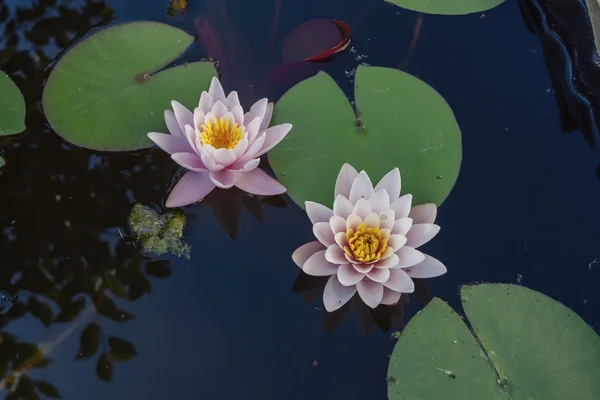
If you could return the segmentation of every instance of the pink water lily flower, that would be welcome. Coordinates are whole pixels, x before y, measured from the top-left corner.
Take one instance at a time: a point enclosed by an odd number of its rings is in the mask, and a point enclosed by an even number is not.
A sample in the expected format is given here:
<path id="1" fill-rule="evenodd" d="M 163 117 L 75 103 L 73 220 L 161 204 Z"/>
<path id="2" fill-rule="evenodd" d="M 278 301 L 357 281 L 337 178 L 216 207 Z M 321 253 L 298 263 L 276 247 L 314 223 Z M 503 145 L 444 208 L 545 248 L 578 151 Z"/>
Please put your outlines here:
<path id="1" fill-rule="evenodd" d="M 411 208 L 412 194 L 401 195 L 401 179 L 399 169 L 395 168 L 383 177 L 374 188 L 365 171 L 357 172 L 350 164 L 344 164 L 338 176 L 335 186 L 335 200 L 332 210 L 325 206 L 309 201 L 305 203 L 307 214 L 313 225 L 313 232 L 318 240 L 303 245 L 293 253 L 292 259 L 305 273 L 315 276 L 331 276 L 326 285 L 323 296 L 326 311 L 336 311 L 357 293 L 369 307 L 374 308 L 381 304 L 391 305 L 397 303 L 402 293 L 414 292 L 414 284 L 411 278 L 427 278 L 439 276 L 446 272 L 446 267 L 438 260 L 421 252 L 417 248 L 431 240 L 441 229 L 434 223 L 437 213 L 437 207 L 433 202 Z"/>
<path id="2" fill-rule="evenodd" d="M 273 110 L 273 103 L 268 103 L 267 99 L 261 99 L 252 106 L 249 112 L 245 113 L 239 101 L 237 92 L 233 91 L 226 97 L 219 80 L 213 76 L 209 91 L 202 91 L 198 107 L 192 112 L 175 100 L 171 102 L 173 110 L 165 110 L 165 121 L 170 134 L 151 132 L 147 136 L 162 149 L 170 154 L 172 159 L 188 171 L 178 182 L 171 192 L 166 203 L 166 207 L 177 207 L 187 205 L 201 200 L 216 187 L 226 189 L 235 186 L 249 193 L 257 195 L 275 195 L 284 193 L 286 188 L 259 168 L 260 157 L 280 142 L 292 128 L 291 124 L 283 124 L 269 127 Z"/>

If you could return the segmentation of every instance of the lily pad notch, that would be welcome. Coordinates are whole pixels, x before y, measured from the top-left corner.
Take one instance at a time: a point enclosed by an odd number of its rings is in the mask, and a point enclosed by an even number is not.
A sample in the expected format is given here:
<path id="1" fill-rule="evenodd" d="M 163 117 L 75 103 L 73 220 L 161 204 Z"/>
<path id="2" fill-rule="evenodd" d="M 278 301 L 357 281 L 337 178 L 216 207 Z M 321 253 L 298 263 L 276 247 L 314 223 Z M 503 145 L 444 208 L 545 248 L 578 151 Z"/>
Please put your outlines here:
<path id="1" fill-rule="evenodd" d="M 462 138 L 459 126 L 449 105 L 437 91 L 416 77 L 395 69 L 370 66 L 359 66 L 356 73 L 355 86 L 355 107 L 350 104 L 345 94 L 330 75 L 320 72 L 289 89 L 275 105 L 273 123 L 289 122 L 295 127 L 280 144 L 269 152 L 269 161 L 279 181 L 287 187 L 289 196 L 302 208 L 307 200 L 330 206 L 337 174 L 344 163 L 349 162 L 358 170 L 365 170 L 375 183 L 396 166 L 400 169 L 402 180 L 402 192 L 413 194 L 413 204 L 432 202 L 440 205 L 451 191 L 459 174 L 462 157 Z"/>
<path id="2" fill-rule="evenodd" d="M 164 119 L 164 110 L 170 108 L 172 99 L 193 110 L 197 105 L 201 92 L 208 89 L 212 77 L 218 75 L 214 64 L 208 61 L 190 62 L 167 68 L 174 60 L 179 59 L 194 41 L 194 37 L 182 30 L 163 23 L 147 21 L 138 21 L 109 26 L 80 41 L 61 58 L 51 72 L 43 92 L 43 107 L 49 123 L 60 136 L 71 143 L 84 148 L 105 151 L 130 151 L 152 147 L 153 143 L 147 138 L 147 133 L 153 131 L 167 131 Z"/>
<path id="3" fill-rule="evenodd" d="M 18 87 L 8 75 L 1 71 L 0 72 L 0 137 L 22 133 L 25 129 L 26 106 L 24 98 Z"/>
<path id="4" fill-rule="evenodd" d="M 600 398 L 600 337 L 576 314 L 558 302 L 538 292 L 517 285 L 505 284 L 481 284 L 461 287 L 461 298 L 464 311 L 472 330 L 465 323 L 457 313 L 442 300 L 435 298 L 417 315 L 411 319 L 402 333 L 393 351 L 388 370 L 388 396 L 390 400 L 433 399 L 442 398 L 446 400 L 487 399 L 526 400 L 530 399 L 559 400 L 580 400 Z"/>

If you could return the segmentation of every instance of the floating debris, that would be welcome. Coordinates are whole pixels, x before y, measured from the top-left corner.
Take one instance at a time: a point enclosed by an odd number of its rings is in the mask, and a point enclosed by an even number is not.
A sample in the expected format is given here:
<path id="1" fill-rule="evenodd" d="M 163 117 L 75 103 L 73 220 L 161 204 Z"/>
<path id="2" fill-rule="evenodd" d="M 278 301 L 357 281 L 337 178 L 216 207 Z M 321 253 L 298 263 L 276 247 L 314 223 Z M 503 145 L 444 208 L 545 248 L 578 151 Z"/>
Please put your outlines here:
<path id="1" fill-rule="evenodd" d="M 401 337 L 401 333 L 400 331 L 396 331 L 392 333 L 391 336 L 392 339 L 399 339 Z"/>
<path id="2" fill-rule="evenodd" d="M 160 215 L 160 213 L 149 206 L 145 206 L 139 203 L 134 205 L 128 219 L 128 222 L 133 235 L 136 239 L 141 244 L 143 252 L 159 255 L 170 253 L 188 259 L 190 258 L 190 246 L 182 240 L 185 223 L 185 217 L 183 213 L 177 211 Z"/>

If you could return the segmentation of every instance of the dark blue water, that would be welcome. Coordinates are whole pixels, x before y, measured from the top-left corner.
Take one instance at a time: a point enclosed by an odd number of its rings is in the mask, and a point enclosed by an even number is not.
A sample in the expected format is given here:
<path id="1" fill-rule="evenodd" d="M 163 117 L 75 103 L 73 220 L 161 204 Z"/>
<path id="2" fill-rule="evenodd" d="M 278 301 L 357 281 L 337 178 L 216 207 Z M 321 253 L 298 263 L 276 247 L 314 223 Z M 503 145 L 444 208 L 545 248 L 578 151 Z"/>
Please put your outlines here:
<path id="1" fill-rule="evenodd" d="M 47 66 L 59 52 L 100 23 L 147 19 L 169 22 L 193 33 L 193 17 L 201 13 L 228 17 L 220 21 L 220 31 L 246 40 L 245 52 L 251 55 L 270 40 L 275 0 L 191 2 L 187 15 L 167 19 L 165 0 L 88 2 L 43 0 L 17 3 L 34 5 L 34 12 L 16 11 L 13 1 L 3 2 L 0 16 L 0 67 L 18 83 L 28 102 L 27 133 L 0 140 L 0 151 L 8 163 L 0 172 L 0 287 L 20 297 L 1 317 L 0 375 L 20 362 L 32 345 L 43 344 L 53 362 L 44 367 L 26 370 L 15 393 L 0 388 L 3 398 L 36 398 L 29 395 L 35 381 L 50 382 L 64 399 L 385 399 L 388 356 L 395 345 L 389 334 L 403 324 L 386 317 L 376 321 L 390 332 L 384 332 L 364 312 L 358 325 L 355 311 L 336 325 L 329 318 L 324 329 L 321 299 L 306 304 L 302 295 L 291 292 L 299 272 L 289 255 L 313 236 L 305 213 L 285 197 L 258 201 L 233 191 L 216 192 L 199 205 L 184 208 L 189 220 L 185 236 L 192 247 L 191 259 L 142 256 L 127 237 L 127 217 L 134 202 L 162 205 L 178 167 L 160 150 L 129 154 L 95 153 L 68 145 L 48 128 L 38 106 Z M 458 288 L 461 284 L 485 281 L 520 283 L 562 301 L 598 330 L 600 294 L 596 288 L 600 277 L 599 182 L 595 172 L 599 157 L 577 133 L 564 135 L 556 98 L 539 39 L 527 30 L 517 4 L 511 1 L 483 14 L 457 17 L 425 16 L 413 57 L 406 61 L 418 14 L 389 6 L 381 1 L 308 0 L 301 3 L 283 0 L 274 50 L 279 49 L 286 33 L 309 18 L 343 19 L 353 28 L 351 50 L 324 67 L 351 94 L 351 70 L 361 62 L 404 69 L 435 87 L 451 104 L 463 132 L 464 159 L 457 185 L 437 214 L 442 231 L 424 250 L 447 264 L 448 274 L 426 282 L 430 295 L 440 297 L 459 310 Z M 223 76 L 227 90 L 243 91 L 246 104 L 263 95 L 276 96 L 278 91 L 265 85 L 261 74 L 279 61 L 277 50 L 269 62 L 246 56 L 235 61 L 251 70 L 246 88 L 236 76 Z M 112 336 L 129 341 L 138 353 L 128 361 L 115 363 L 108 383 L 106 365 L 96 363 Z M 91 357 L 76 361 L 80 338 L 87 325 L 96 322 L 101 329 L 99 350 Z M 108 288 L 112 276 L 126 287 L 125 299 L 116 297 Z M 412 296 L 403 316 L 404 324 L 424 303 Z M 215 5 L 226 2 L 227 12 Z M 193 50 L 202 57 L 202 47 Z"/>

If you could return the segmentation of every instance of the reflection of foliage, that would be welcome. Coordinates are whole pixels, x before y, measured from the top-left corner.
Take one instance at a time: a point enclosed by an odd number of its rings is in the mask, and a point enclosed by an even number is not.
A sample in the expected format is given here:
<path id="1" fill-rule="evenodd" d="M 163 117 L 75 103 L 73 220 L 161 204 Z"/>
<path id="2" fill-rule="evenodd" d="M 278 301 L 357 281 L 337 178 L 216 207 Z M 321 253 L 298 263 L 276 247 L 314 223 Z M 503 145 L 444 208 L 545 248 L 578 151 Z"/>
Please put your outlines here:
<path id="1" fill-rule="evenodd" d="M 107 156 L 71 147 L 48 129 L 38 107 L 46 68 L 55 56 L 96 25 L 113 19 L 112 11 L 101 1 L 85 1 L 78 8 L 64 0 L 38 0 L 31 9 L 18 9 L 13 13 L 0 1 L 0 67 L 16 81 L 28 101 L 27 134 L 3 140 L 3 155 L 12 160 L 0 172 L 0 250 L 0 288 L 10 287 L 9 293 L 19 293 L 19 297 L 0 317 L 0 389 L 7 399 L 37 399 L 42 396 L 59 398 L 59 391 L 49 382 L 35 380 L 36 369 L 49 365 L 51 352 L 79 328 L 81 333 L 79 353 L 74 358 L 96 357 L 96 375 L 105 382 L 112 378 L 112 362 L 127 361 L 136 354 L 134 344 L 105 332 L 101 324 L 104 318 L 123 323 L 134 318 L 123 306 L 151 291 L 150 277 L 167 278 L 171 272 L 167 262 L 148 260 L 120 238 L 133 201 L 159 203 L 165 189 L 156 182 L 166 182 L 176 169 L 164 152 Z M 5 333 L 3 329 L 28 315 L 39 321 L 42 326 L 63 326 L 65 331 L 52 341 L 37 346 L 19 341 L 18 337 Z"/>
<path id="2" fill-rule="evenodd" d="M 364 334 L 370 334 L 376 325 L 382 330 L 388 332 L 391 328 L 402 329 L 404 326 L 403 318 L 404 314 L 404 308 L 409 302 L 409 298 L 408 294 L 403 294 L 396 305 L 380 305 L 373 310 L 369 307 L 356 295 L 347 303 L 337 310 L 333 312 L 328 312 L 322 308 L 322 318 L 324 330 L 329 333 L 348 317 L 354 308 L 357 315 L 358 323 L 360 328 Z M 308 304 L 321 301 L 324 289 L 329 277 L 327 276 L 312 276 L 300 271 L 294 284 L 293 292 L 303 295 L 304 303 Z M 424 279 L 420 279 L 412 278 L 415 285 L 414 297 L 427 305 L 432 298 Z"/>
<path id="3" fill-rule="evenodd" d="M 159 255 L 170 253 L 190 259 L 190 246 L 182 240 L 185 223 L 185 216 L 182 212 L 176 211 L 161 215 L 151 207 L 140 204 L 135 204 L 128 218 L 128 223 L 133 234 L 140 244 L 144 252 Z"/>

